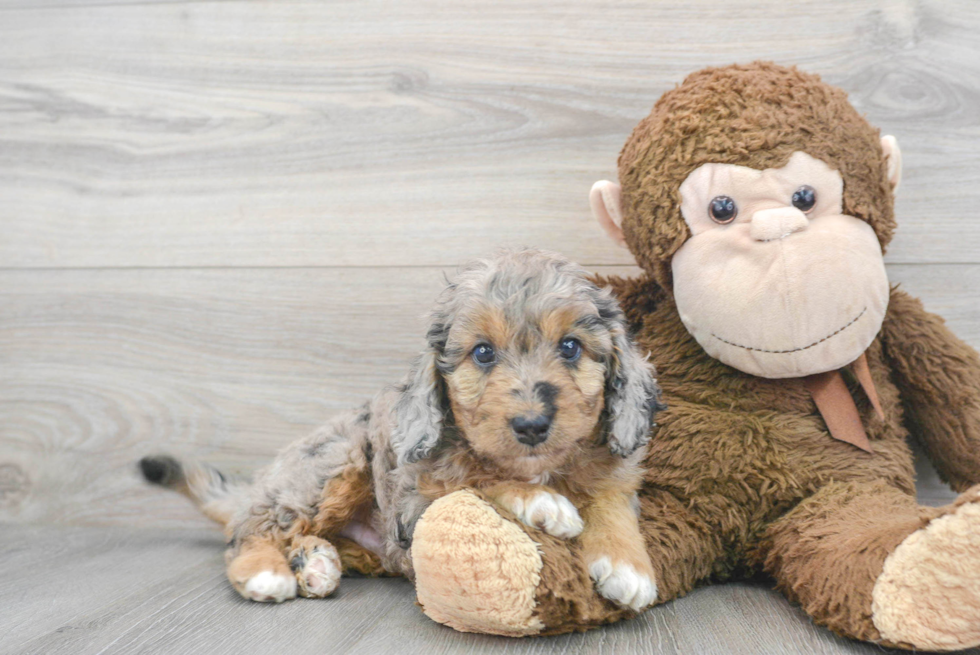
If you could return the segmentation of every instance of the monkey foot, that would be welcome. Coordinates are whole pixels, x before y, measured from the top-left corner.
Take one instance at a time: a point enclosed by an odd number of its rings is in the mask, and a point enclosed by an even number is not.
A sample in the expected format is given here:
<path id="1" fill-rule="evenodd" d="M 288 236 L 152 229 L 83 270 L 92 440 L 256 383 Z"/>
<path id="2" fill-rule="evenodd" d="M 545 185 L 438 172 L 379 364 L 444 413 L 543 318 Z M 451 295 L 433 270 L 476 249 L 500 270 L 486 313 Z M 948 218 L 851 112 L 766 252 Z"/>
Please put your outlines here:
<path id="1" fill-rule="evenodd" d="M 542 562 L 535 543 L 516 525 L 502 518 L 489 503 L 466 490 L 439 499 L 430 506 L 417 524 L 413 538 L 412 557 L 415 570 L 418 601 L 428 617 L 461 631 L 517 636 L 536 634 L 544 627 L 535 615 L 535 594 Z"/>
<path id="2" fill-rule="evenodd" d="M 945 651 L 963 649 L 980 645 L 980 487 L 974 487 L 960 496 L 948 513 L 933 520 L 925 527 L 909 535 L 887 559 L 873 589 L 872 618 L 885 643 L 927 650 Z"/>

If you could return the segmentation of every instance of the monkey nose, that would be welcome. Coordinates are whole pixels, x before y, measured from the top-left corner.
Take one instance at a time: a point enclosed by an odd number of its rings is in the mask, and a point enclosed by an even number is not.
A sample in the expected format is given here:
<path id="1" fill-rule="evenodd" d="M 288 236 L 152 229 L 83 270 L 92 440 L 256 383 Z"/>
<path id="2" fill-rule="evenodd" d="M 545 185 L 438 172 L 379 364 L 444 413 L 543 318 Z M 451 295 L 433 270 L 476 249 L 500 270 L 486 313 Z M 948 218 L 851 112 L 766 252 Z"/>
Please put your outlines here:
<path id="1" fill-rule="evenodd" d="M 519 442 L 532 447 L 537 445 L 546 440 L 549 432 L 552 421 L 552 417 L 545 414 L 538 414 L 531 416 L 520 416 L 514 417 L 511 421 L 511 427 L 515 434 L 516 438 Z"/>
<path id="2" fill-rule="evenodd" d="M 784 238 L 794 233 L 805 229 L 808 225 L 808 219 L 800 210 L 794 207 L 779 207 L 755 212 L 752 217 L 750 227 L 750 236 L 757 241 L 770 241 Z"/>

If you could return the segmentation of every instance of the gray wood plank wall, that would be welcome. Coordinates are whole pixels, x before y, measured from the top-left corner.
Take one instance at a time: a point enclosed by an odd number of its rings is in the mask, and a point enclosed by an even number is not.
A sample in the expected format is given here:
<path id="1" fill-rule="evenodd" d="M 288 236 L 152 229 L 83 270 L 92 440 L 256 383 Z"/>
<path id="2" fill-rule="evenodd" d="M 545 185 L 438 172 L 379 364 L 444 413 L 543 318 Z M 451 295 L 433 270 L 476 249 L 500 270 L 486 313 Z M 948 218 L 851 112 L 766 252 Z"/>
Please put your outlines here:
<path id="1" fill-rule="evenodd" d="M 631 271 L 631 256 L 607 242 L 589 216 L 587 193 L 593 180 L 614 177 L 616 155 L 627 135 L 660 94 L 700 67 L 763 58 L 799 65 L 848 90 L 854 104 L 904 148 L 905 176 L 897 207 L 901 229 L 887 256 L 891 278 L 920 296 L 974 346 L 980 344 L 980 6 L 975 0 L 896 0 L 587 2 L 582 0 L 403 2 L 1 0 L 0 5 L 0 521 L 163 527 L 207 525 L 188 505 L 140 485 L 132 463 L 147 451 L 170 450 L 246 472 L 338 410 L 356 404 L 399 377 L 422 342 L 423 314 L 440 286 L 442 273 L 499 245 L 529 244 L 560 250 L 597 271 Z"/>

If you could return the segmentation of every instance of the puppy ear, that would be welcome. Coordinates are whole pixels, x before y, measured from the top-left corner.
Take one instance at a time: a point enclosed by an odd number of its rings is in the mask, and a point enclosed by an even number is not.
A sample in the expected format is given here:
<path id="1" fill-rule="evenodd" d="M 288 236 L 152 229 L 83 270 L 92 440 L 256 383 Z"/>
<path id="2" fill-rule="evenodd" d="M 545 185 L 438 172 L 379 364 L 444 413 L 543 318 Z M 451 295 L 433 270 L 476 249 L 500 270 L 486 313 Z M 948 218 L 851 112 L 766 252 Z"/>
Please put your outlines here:
<path id="1" fill-rule="evenodd" d="M 434 325 L 429 332 L 429 345 L 416 361 L 410 373 L 404 390 L 394 407 L 394 425 L 392 431 L 392 446 L 397 454 L 399 465 L 417 462 L 430 456 L 438 444 L 444 428 L 444 417 L 448 404 L 445 394 L 444 384 L 438 366 L 440 343 L 444 347 L 448 326 Z"/>
<path id="2" fill-rule="evenodd" d="M 641 354 L 630 338 L 622 311 L 610 297 L 608 307 L 604 308 L 600 305 L 600 315 L 607 319 L 613 342 L 613 351 L 607 374 L 606 398 L 607 442 L 612 453 L 626 457 L 648 442 L 656 413 L 667 408 L 662 399 L 661 390 L 654 376 L 653 366 Z"/>

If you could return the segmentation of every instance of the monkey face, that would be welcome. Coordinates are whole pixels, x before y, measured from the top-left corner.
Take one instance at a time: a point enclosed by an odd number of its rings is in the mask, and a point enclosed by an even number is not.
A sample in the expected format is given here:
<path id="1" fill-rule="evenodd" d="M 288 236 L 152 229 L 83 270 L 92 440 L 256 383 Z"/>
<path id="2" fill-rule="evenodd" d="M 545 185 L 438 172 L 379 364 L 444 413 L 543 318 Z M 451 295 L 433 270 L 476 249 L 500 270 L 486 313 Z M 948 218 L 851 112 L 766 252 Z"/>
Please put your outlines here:
<path id="1" fill-rule="evenodd" d="M 843 182 L 840 174 L 821 161 L 803 152 L 795 152 L 784 167 L 760 170 L 735 165 L 711 163 L 696 168 L 681 185 L 681 211 L 692 235 L 672 258 L 675 300 L 683 323 L 709 355 L 744 372 L 768 378 L 797 377 L 836 369 L 855 361 L 871 343 L 881 327 L 890 294 L 878 237 L 866 222 L 842 213 Z"/>

